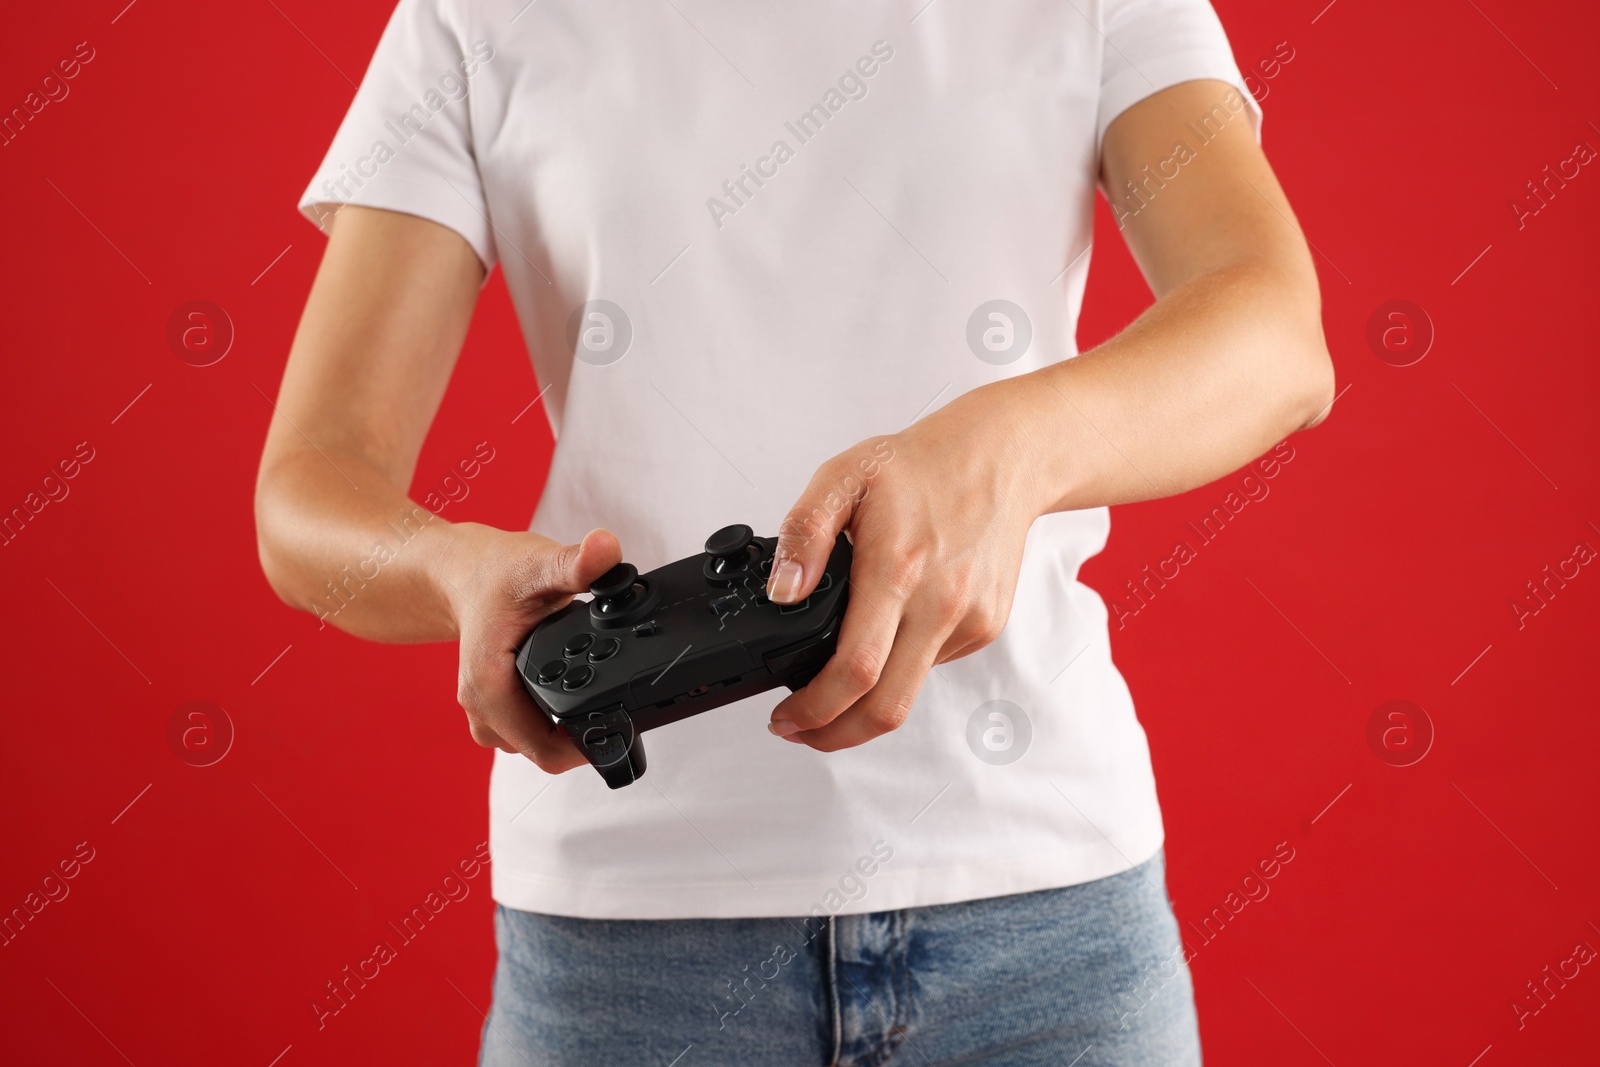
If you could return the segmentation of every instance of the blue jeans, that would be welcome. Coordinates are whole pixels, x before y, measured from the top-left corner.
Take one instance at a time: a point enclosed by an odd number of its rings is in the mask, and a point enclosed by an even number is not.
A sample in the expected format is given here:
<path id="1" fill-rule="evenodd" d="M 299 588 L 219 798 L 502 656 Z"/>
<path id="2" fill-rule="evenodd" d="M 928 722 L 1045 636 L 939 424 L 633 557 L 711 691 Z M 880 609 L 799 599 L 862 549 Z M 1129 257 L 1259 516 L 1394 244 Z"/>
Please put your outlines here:
<path id="1" fill-rule="evenodd" d="M 1129 872 L 1076 886 L 954 904 L 820 919 L 587 920 L 497 908 L 499 959 L 480 1058 L 482 1067 L 677 1067 L 862 1066 L 883 1064 L 1084 1067 L 1200 1064 L 1200 1050 L 1190 977 L 1164 883 L 1164 856 L 1160 853 Z"/>

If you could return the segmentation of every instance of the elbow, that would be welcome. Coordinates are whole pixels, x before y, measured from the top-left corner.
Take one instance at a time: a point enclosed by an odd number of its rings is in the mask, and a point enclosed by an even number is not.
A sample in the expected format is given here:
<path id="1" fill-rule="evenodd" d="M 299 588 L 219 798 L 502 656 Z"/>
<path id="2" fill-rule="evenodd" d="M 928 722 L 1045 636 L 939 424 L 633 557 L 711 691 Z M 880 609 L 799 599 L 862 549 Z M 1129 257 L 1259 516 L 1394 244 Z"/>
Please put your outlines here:
<path id="1" fill-rule="evenodd" d="M 283 603 L 292 608 L 299 608 L 295 576 L 281 538 L 275 535 L 276 520 L 279 505 L 264 471 L 258 481 L 254 498 L 254 516 L 258 562 L 268 585 Z"/>
<path id="2" fill-rule="evenodd" d="M 1285 357 L 1279 364 L 1286 369 L 1283 395 L 1288 405 L 1285 432 L 1292 433 L 1318 426 L 1329 415 L 1336 397 L 1335 372 L 1323 327 L 1320 288 L 1307 254 L 1302 269 L 1286 269 L 1287 281 L 1280 276 L 1277 303 L 1284 317 L 1277 319 L 1284 331 L 1280 341 Z"/>
<path id="3" fill-rule="evenodd" d="M 1336 397 L 1336 381 L 1334 368 L 1321 327 L 1318 323 L 1308 349 L 1299 378 L 1297 416 L 1293 430 L 1298 431 L 1312 428 L 1322 423 L 1330 413 Z"/>
<path id="4" fill-rule="evenodd" d="M 276 559 L 274 554 L 266 542 L 258 537 L 257 547 L 260 566 L 269 587 L 278 598 L 287 606 L 298 609 L 301 607 L 293 594 L 293 583 L 286 569 Z"/>
<path id="5" fill-rule="evenodd" d="M 1262 256 L 1236 268 L 1236 279 L 1247 279 L 1249 299 L 1238 305 L 1239 325 L 1250 322 L 1243 336 L 1250 338 L 1247 347 L 1253 354 L 1258 390 L 1266 403 L 1260 413 L 1265 431 L 1277 439 L 1319 425 L 1330 414 L 1336 393 L 1335 373 L 1322 323 L 1321 295 L 1316 275 L 1308 255 L 1285 259 Z"/>

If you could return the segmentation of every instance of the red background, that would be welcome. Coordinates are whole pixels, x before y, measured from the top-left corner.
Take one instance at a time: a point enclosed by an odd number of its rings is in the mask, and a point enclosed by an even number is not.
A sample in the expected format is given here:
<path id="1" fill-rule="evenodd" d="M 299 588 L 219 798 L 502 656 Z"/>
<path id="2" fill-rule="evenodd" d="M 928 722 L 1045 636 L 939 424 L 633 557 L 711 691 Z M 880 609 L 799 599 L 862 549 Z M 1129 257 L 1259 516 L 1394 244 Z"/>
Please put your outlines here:
<path id="1" fill-rule="evenodd" d="M 1265 83 L 1266 144 L 1318 255 L 1341 398 L 1325 426 L 1293 439 L 1294 461 L 1114 638 L 1152 742 L 1169 833 L 1170 887 L 1192 951 L 1206 1053 L 1211 1064 L 1571 1064 L 1596 1062 L 1600 967 L 1587 966 L 1519 1029 L 1512 1000 L 1583 941 L 1600 949 L 1595 652 L 1600 576 L 1587 566 L 1520 629 L 1509 603 L 1582 540 L 1597 548 L 1594 299 L 1600 167 L 1587 166 L 1520 229 L 1509 201 L 1581 140 L 1599 148 L 1594 9 L 1490 1 L 1393 4 L 1218 0 L 1243 68 L 1287 42 L 1295 56 Z M 253 473 L 288 345 L 323 242 L 292 208 L 345 109 L 388 13 L 389 2 L 201 4 L 99 0 L 14 11 L 0 47 L 0 108 L 9 110 L 84 39 L 97 55 L 0 155 L 7 387 L 0 402 L 0 507 L 9 512 L 82 440 L 96 454 L 0 554 L 0 592 L 8 609 L 0 910 L 15 908 L 82 841 L 95 857 L 0 953 L 0 1060 L 91 1064 L 469 1062 L 493 968 L 487 874 L 319 1033 L 308 1002 L 485 838 L 488 753 L 471 745 L 453 701 L 453 648 L 366 645 L 282 607 L 256 569 L 251 512 Z M 499 453 L 446 516 L 525 526 L 551 442 L 540 412 L 510 421 L 538 392 L 498 275 L 483 296 L 463 361 L 419 467 L 419 493 L 486 438 Z M 1180 498 L 1116 510 L 1112 544 L 1086 575 L 1109 598 L 1220 501 L 1238 476 Z M 1149 299 L 1103 209 L 1081 340 L 1093 344 L 1127 323 Z M 175 359 L 163 336 L 174 307 L 199 297 L 224 306 L 238 334 L 225 360 L 200 369 Z M 1368 315 L 1392 298 L 1422 304 L 1438 332 L 1427 358 L 1403 369 L 1379 361 L 1365 339 Z M 225 760 L 200 769 L 177 759 L 165 732 L 176 707 L 197 698 L 223 706 L 237 733 Z M 1437 736 L 1421 763 L 1391 767 L 1367 741 L 1368 718 L 1390 698 L 1424 707 Z M 1281 840 L 1296 850 L 1271 887 L 1208 940 L 1199 924 Z"/>

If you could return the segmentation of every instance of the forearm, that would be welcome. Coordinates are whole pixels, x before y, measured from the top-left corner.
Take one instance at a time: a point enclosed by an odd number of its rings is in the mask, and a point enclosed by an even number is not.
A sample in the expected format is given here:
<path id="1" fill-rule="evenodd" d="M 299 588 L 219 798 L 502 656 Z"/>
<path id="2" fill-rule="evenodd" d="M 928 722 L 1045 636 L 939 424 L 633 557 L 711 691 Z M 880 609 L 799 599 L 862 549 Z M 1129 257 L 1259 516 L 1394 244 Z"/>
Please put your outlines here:
<path id="1" fill-rule="evenodd" d="M 1028 465 L 1041 513 L 1116 504 L 1177 494 L 1214 480 L 1267 451 L 1276 441 L 1319 420 L 1332 401 L 1333 373 L 1320 326 L 1320 303 L 1308 263 L 1304 272 L 1260 260 L 1249 260 L 1198 276 L 1168 293 L 1116 338 L 1087 353 L 992 387 L 1009 393 L 1019 451 Z"/>
<path id="2" fill-rule="evenodd" d="M 298 448 L 284 451 L 261 469 L 256 496 L 258 543 L 262 566 L 270 584 L 284 601 L 352 634 L 379 641 L 418 642 L 454 639 L 459 635 L 450 596 L 449 559 L 482 528 L 469 524 L 453 525 L 408 498 L 381 470 L 359 456 L 341 450 Z"/>

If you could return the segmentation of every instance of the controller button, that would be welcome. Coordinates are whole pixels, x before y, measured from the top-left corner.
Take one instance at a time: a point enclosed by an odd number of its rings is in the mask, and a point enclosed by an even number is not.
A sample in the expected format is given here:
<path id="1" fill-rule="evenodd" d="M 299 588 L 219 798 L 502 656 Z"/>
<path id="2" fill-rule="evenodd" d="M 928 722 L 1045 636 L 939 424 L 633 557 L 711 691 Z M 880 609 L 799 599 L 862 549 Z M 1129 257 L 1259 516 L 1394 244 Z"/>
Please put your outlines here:
<path id="1" fill-rule="evenodd" d="M 763 579 L 770 577 L 773 561 L 773 557 L 768 557 L 761 560 L 758 566 L 758 570 Z"/>
<path id="2" fill-rule="evenodd" d="M 810 606 L 810 597 L 797 603 L 780 605 L 779 612 L 782 615 L 788 615 L 797 614 L 806 611 Z"/>
<path id="3" fill-rule="evenodd" d="M 581 688 L 589 683 L 594 677 L 594 669 L 586 664 L 579 664 L 566 671 L 561 683 L 561 689 L 571 691 Z"/>
<path id="4" fill-rule="evenodd" d="M 582 632 L 567 640 L 563 650 L 565 655 L 571 657 L 580 655 L 589 649 L 595 640 L 595 634 L 587 632 Z"/>
<path id="5" fill-rule="evenodd" d="M 596 643 L 589 653 L 588 658 L 590 662 L 601 662 L 610 658 L 618 653 L 622 647 L 621 641 L 615 638 L 607 638 Z"/>
<path id="6" fill-rule="evenodd" d="M 737 524 L 725 527 L 717 531 L 708 538 L 704 547 L 706 554 L 720 558 L 742 556 L 754 539 L 754 533 L 748 525 Z"/>
<path id="7" fill-rule="evenodd" d="M 547 663 L 541 667 L 537 675 L 537 682 L 542 685 L 552 685 L 561 677 L 566 668 L 566 662 L 562 660 L 555 660 Z"/>
<path id="8" fill-rule="evenodd" d="M 832 587 L 833 583 L 833 579 L 831 574 L 825 572 L 819 580 L 815 588 L 814 592 L 822 592 Z"/>
<path id="9" fill-rule="evenodd" d="M 633 629 L 633 633 L 637 636 L 645 637 L 654 635 L 659 632 L 660 627 L 656 620 L 652 619 L 636 624 Z"/>
<path id="10" fill-rule="evenodd" d="M 710 606 L 712 613 L 720 617 L 736 611 L 743 605 L 742 598 L 735 593 L 712 600 Z"/>
<path id="11" fill-rule="evenodd" d="M 620 563 L 600 576 L 590 587 L 590 591 L 601 604 L 601 610 L 607 610 L 606 601 L 614 602 L 612 609 L 619 608 L 634 595 L 638 572 L 632 564 Z"/>

